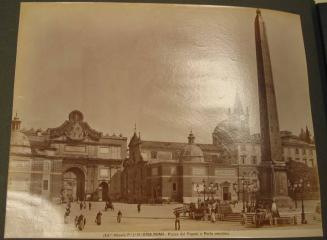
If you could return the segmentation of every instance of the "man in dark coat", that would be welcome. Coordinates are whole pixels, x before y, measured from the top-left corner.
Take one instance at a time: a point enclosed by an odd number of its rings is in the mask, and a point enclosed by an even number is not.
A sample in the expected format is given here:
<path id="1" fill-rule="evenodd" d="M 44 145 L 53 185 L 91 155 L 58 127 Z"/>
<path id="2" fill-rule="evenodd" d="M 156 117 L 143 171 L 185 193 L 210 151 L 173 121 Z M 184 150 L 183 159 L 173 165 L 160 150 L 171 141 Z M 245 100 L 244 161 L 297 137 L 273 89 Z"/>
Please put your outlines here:
<path id="1" fill-rule="evenodd" d="M 117 214 L 117 222 L 120 223 L 121 221 L 122 216 L 122 212 L 119 210 Z"/>
<path id="2" fill-rule="evenodd" d="M 97 225 L 101 225 L 101 219 L 102 213 L 99 211 L 96 216 L 96 217 L 95 221 Z"/>
<path id="3" fill-rule="evenodd" d="M 91 202 L 89 202 L 89 210 L 91 210 Z"/>
<path id="4" fill-rule="evenodd" d="M 141 203 L 138 203 L 137 206 L 138 213 L 140 213 L 141 209 Z"/>
<path id="5" fill-rule="evenodd" d="M 86 223 L 86 219 L 82 213 L 77 219 L 77 224 L 76 224 L 79 230 L 83 230 L 84 227 Z"/>

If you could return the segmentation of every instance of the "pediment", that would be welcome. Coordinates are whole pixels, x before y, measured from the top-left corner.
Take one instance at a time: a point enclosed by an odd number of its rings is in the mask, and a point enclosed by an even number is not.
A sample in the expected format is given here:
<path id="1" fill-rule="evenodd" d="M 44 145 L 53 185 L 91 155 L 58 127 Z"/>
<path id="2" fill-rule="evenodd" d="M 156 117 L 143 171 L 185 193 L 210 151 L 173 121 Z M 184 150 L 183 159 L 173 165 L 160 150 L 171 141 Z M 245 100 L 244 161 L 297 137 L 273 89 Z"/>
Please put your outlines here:
<path id="1" fill-rule="evenodd" d="M 83 121 L 83 115 L 80 111 L 74 110 L 76 111 L 72 111 L 69 115 L 69 120 L 67 120 L 60 126 L 56 128 L 50 128 L 49 131 L 50 135 L 50 139 L 61 139 L 61 141 L 63 137 L 68 140 L 74 142 L 79 142 L 83 141 L 87 139 L 90 139 L 94 141 L 99 141 L 102 135 L 102 133 L 95 130 L 91 128 L 87 122 Z"/>

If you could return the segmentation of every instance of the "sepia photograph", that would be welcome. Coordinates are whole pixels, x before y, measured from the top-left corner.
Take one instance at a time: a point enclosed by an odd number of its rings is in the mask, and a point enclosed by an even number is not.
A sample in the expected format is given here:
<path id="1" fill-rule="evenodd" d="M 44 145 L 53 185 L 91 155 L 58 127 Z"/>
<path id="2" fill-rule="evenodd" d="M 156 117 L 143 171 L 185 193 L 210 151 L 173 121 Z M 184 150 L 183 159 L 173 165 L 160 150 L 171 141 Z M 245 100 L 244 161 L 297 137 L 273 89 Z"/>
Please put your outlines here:
<path id="1" fill-rule="evenodd" d="M 183 4 L 133 3 L 21 3 L 20 9 L 10 145 L 5 230 L 5 238 L 103 238 L 110 239 L 161 238 L 199 238 L 314 237 L 323 236 L 319 180 L 315 137 L 312 117 L 306 57 L 300 15 L 280 11 L 253 8 Z"/>

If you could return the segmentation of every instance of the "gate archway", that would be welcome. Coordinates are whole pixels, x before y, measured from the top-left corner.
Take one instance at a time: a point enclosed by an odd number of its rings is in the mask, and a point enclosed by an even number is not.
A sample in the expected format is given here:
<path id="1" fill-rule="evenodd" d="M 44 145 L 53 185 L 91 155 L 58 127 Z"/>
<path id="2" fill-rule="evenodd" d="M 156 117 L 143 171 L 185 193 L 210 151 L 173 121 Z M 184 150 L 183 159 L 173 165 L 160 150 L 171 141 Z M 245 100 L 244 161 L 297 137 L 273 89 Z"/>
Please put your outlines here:
<path id="1" fill-rule="evenodd" d="M 63 189 L 68 193 L 66 194 L 70 194 L 74 200 L 85 200 L 85 175 L 83 171 L 80 168 L 76 167 L 72 167 L 67 169 L 64 173 L 64 182 L 63 180 L 64 185 Z"/>
<path id="2" fill-rule="evenodd" d="M 101 182 L 99 186 L 100 188 L 101 186 L 102 192 L 102 199 L 103 201 L 107 201 L 109 198 L 109 188 L 108 183 L 104 182 Z"/>

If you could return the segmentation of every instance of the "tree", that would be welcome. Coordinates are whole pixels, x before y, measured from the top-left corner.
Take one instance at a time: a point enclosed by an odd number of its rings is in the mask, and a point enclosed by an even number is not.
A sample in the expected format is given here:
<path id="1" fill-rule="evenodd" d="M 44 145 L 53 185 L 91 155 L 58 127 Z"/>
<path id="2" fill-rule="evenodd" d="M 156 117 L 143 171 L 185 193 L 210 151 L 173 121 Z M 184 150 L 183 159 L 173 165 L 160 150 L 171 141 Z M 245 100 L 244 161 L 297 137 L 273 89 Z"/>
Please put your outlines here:
<path id="1" fill-rule="evenodd" d="M 299 139 L 305 141 L 305 130 L 304 132 L 303 128 L 301 128 L 301 131 L 299 135 Z"/>
<path id="2" fill-rule="evenodd" d="M 307 126 L 306 125 L 305 137 L 304 141 L 308 143 L 311 143 L 312 142 L 311 138 L 311 134 Z"/>
<path id="3" fill-rule="evenodd" d="M 287 173 L 288 179 L 291 184 L 298 183 L 299 183 L 300 179 L 301 179 L 305 182 L 310 182 L 310 189 L 313 191 L 319 189 L 319 183 L 317 171 L 315 168 L 308 167 L 305 163 L 304 163 L 291 160 L 287 163 Z"/>

